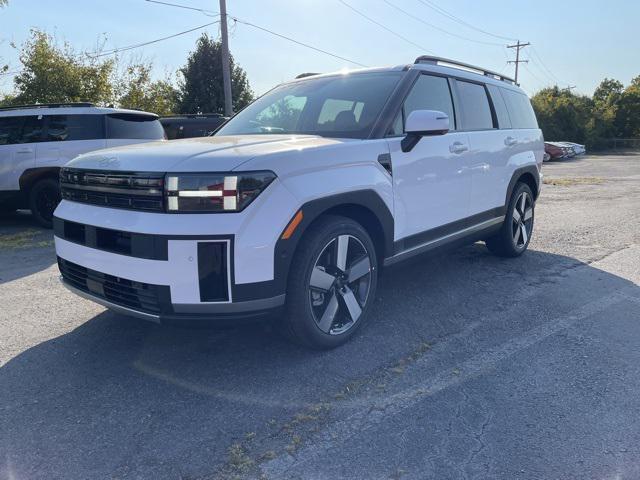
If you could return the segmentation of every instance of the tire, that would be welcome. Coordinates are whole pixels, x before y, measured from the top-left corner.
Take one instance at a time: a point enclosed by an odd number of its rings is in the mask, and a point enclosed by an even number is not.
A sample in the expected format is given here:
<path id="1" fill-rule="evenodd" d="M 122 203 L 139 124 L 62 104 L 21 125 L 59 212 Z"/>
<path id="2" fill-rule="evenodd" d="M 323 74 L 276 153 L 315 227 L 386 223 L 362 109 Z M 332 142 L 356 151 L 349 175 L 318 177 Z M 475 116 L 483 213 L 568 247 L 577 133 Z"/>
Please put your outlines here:
<path id="1" fill-rule="evenodd" d="M 35 183 L 30 192 L 29 197 L 29 205 L 33 216 L 38 224 L 46 228 L 52 228 L 53 222 L 53 213 L 60 200 L 60 191 L 58 181 L 52 178 L 45 178 Z"/>
<path id="2" fill-rule="evenodd" d="M 378 265 L 375 247 L 369 235 L 361 225 L 349 218 L 329 215 L 316 222 L 305 233 L 293 259 L 288 281 L 286 314 L 282 326 L 285 334 L 292 340 L 304 346 L 316 349 L 327 349 L 334 348 L 347 342 L 366 321 L 375 298 L 378 272 Z"/>
<path id="3" fill-rule="evenodd" d="M 486 246 L 493 253 L 499 256 L 506 257 L 516 257 L 522 255 L 528 247 L 533 233 L 535 204 L 534 196 L 529 186 L 524 183 L 517 183 L 513 191 L 507 210 L 504 222 L 499 232 L 486 240 Z"/>

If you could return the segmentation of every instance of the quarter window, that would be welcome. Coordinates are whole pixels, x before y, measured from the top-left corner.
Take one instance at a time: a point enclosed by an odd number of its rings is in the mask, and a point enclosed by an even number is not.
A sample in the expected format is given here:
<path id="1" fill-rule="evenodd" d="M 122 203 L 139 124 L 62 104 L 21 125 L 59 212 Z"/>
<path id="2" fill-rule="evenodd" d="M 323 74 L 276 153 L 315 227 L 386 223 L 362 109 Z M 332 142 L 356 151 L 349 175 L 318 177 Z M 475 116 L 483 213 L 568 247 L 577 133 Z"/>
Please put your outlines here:
<path id="1" fill-rule="evenodd" d="M 477 84 L 463 81 L 457 81 L 457 90 L 462 112 L 462 128 L 465 130 L 482 130 L 494 128 L 492 115 L 486 91 L 484 85 Z"/>
<path id="2" fill-rule="evenodd" d="M 535 114 L 528 98 L 525 94 L 514 91 L 509 89 L 501 88 L 502 93 L 507 106 L 512 123 L 512 128 L 525 129 L 533 129 L 538 128 L 538 126 Z"/>
<path id="3" fill-rule="evenodd" d="M 497 117 L 498 123 L 500 129 L 508 129 L 512 128 L 512 124 L 507 108 L 504 98 L 500 92 L 500 88 L 493 85 L 487 85 Z"/>
<path id="4" fill-rule="evenodd" d="M 53 115 L 47 117 L 48 123 L 46 141 L 64 141 L 105 139 L 104 130 L 103 117 L 100 115 Z"/>

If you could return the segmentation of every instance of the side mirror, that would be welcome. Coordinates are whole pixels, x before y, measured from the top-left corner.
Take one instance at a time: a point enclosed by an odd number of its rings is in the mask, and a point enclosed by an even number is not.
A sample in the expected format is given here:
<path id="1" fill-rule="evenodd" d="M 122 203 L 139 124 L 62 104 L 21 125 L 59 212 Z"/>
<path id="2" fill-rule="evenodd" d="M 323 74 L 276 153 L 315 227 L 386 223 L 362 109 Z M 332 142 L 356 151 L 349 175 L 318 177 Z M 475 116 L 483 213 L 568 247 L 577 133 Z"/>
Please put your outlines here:
<path id="1" fill-rule="evenodd" d="M 450 126 L 448 115 L 441 111 L 429 110 L 415 110 L 408 115 L 405 126 L 406 135 L 401 144 L 402 151 L 407 152 L 411 151 L 423 136 L 445 135 L 449 130 Z"/>

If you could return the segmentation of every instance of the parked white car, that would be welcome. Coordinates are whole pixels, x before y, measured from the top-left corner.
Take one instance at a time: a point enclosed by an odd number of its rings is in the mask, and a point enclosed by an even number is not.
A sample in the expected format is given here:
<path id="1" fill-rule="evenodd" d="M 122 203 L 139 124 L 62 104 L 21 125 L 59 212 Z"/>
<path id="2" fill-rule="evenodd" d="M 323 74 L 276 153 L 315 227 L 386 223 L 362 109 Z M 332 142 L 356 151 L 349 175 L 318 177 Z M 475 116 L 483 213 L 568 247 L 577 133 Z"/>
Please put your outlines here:
<path id="1" fill-rule="evenodd" d="M 58 181 L 60 167 L 78 155 L 103 148 L 164 139 L 164 131 L 155 114 L 130 110 L 97 107 L 89 103 L 43 104 L 0 108 L 0 210 L 11 211 L 20 208 L 30 208 L 36 220 L 45 227 L 51 227 L 53 212 L 59 201 L 60 195 Z"/>
<path id="2" fill-rule="evenodd" d="M 575 155 L 579 155 L 584 154 L 586 153 L 586 149 L 585 145 L 575 143 L 571 142 L 558 142 L 561 144 L 573 149 Z"/>
<path id="3" fill-rule="evenodd" d="M 412 65 L 310 76 L 279 85 L 232 118 L 214 136 L 110 149 L 78 157 L 61 172 L 63 200 L 55 212 L 55 242 L 63 283 L 73 291 L 121 313 L 155 321 L 255 317 L 282 311 L 284 330 L 300 343 L 317 348 L 332 348 L 348 340 L 369 317 L 382 267 L 442 248 L 484 240 L 492 253 L 515 258 L 526 250 L 533 233 L 535 203 L 539 193 L 544 150 L 542 134 L 526 94 L 511 79 L 483 69 L 433 57 L 420 57 Z"/>

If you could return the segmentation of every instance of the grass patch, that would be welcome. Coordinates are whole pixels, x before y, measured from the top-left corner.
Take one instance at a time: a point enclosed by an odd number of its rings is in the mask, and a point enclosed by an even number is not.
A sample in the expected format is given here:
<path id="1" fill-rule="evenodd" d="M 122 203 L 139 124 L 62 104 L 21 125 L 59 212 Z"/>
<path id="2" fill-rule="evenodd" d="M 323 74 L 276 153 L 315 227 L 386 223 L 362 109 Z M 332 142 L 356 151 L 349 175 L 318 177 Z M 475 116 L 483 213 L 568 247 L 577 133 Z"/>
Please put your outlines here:
<path id="1" fill-rule="evenodd" d="M 47 246 L 52 244 L 51 240 L 35 242 L 35 236 L 42 232 L 34 229 L 29 229 L 17 233 L 0 235 L 0 249 L 10 249 L 25 248 L 35 246 Z"/>
<path id="2" fill-rule="evenodd" d="M 596 185 L 604 183 L 606 181 L 602 178 L 598 177 L 577 177 L 555 178 L 551 178 L 545 177 L 543 180 L 543 184 L 549 185 L 560 186 L 590 185 Z"/>

